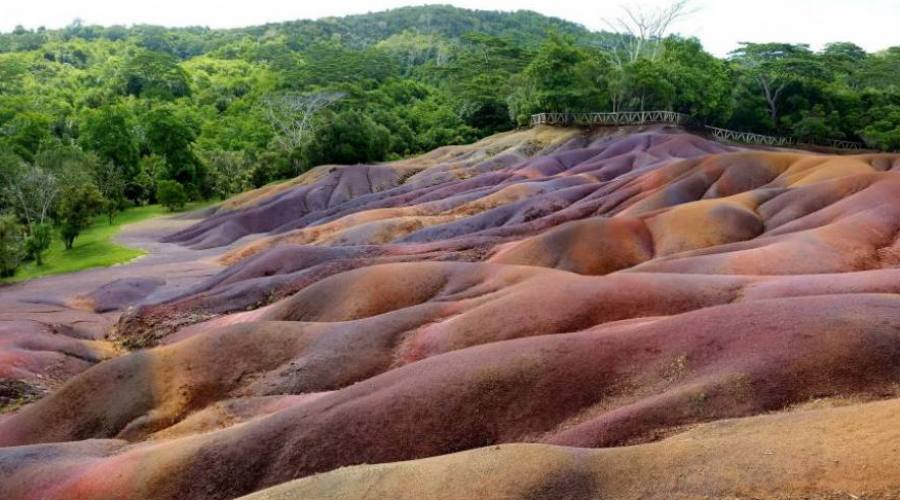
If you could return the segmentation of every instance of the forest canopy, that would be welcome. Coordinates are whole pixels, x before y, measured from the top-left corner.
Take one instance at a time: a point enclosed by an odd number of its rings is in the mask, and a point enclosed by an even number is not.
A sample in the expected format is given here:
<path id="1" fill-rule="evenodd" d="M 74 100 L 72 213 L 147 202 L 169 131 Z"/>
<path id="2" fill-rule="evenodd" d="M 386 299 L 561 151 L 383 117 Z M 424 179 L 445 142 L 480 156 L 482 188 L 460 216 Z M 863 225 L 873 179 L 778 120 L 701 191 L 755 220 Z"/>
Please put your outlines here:
<path id="1" fill-rule="evenodd" d="M 549 111 L 670 110 L 689 114 L 704 123 L 767 134 L 788 135 L 808 140 L 841 139 L 864 142 L 871 149 L 900 150 L 900 46 L 872 54 L 851 43 L 836 41 L 817 52 L 802 44 L 744 43 L 726 58 L 713 57 L 697 39 L 666 35 L 638 41 L 626 34 L 590 31 L 577 24 L 524 11 L 509 13 L 474 11 L 445 6 L 423 6 L 348 17 L 278 23 L 238 29 L 90 26 L 77 21 L 61 30 L 19 28 L 0 35 L 0 208 L 9 241 L 17 239 L 15 223 L 38 250 L 48 223 L 62 229 L 68 245 L 90 212 L 114 214 L 128 206 L 160 201 L 160 187 L 171 207 L 183 205 L 184 201 L 223 196 L 292 176 L 318 164 L 371 162 L 394 159 L 526 125 L 530 114 Z"/>

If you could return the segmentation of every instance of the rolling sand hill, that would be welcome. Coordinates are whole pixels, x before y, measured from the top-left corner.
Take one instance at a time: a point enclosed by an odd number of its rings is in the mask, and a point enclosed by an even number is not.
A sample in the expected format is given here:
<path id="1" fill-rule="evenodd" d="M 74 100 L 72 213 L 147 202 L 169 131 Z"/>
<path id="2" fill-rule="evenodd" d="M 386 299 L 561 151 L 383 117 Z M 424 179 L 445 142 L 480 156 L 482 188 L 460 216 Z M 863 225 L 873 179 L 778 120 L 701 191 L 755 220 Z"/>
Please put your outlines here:
<path id="1" fill-rule="evenodd" d="M 828 156 L 793 150 L 748 149 L 716 143 L 669 127 L 584 130 L 545 128 L 513 132 L 386 165 L 322 166 L 296 179 L 239 196 L 203 220 L 134 229 L 132 237 L 153 248 L 150 257 L 113 271 L 80 273 L 0 290 L 0 374 L 15 388 L 47 395 L 0 417 L 0 498 L 214 498 L 313 499 L 900 498 L 900 155 Z"/>

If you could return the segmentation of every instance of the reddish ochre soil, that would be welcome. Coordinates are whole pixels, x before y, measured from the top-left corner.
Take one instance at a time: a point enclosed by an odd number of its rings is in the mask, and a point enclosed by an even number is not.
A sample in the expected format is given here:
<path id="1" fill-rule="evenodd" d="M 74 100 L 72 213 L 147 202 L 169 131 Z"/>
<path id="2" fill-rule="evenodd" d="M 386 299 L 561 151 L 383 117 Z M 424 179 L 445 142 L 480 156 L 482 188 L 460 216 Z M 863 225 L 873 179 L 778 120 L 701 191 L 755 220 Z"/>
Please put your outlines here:
<path id="1" fill-rule="evenodd" d="M 207 213 L 146 223 L 129 229 L 122 239 L 148 249 L 150 255 L 130 264 L 0 288 L 0 405 L 0 498 L 230 498 L 247 494 L 266 499 L 364 499 L 831 498 L 900 498 L 900 155 L 826 156 L 791 150 L 745 149 L 717 144 L 672 128 L 652 127 L 587 132 L 547 128 L 501 134 L 468 146 L 446 147 L 413 159 L 380 165 L 322 166 L 294 180 L 240 196 Z"/>

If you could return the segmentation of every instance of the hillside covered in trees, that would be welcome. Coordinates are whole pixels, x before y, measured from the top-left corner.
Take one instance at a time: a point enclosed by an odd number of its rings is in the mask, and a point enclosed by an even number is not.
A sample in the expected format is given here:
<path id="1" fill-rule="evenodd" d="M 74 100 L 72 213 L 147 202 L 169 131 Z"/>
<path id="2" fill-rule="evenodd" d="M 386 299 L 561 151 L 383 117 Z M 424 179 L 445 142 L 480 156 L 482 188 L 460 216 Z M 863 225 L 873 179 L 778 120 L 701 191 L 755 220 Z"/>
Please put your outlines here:
<path id="1" fill-rule="evenodd" d="M 463 143 L 526 124 L 530 114 L 545 111 L 666 109 L 687 113 L 707 123 L 763 133 L 863 141 L 872 149 L 900 149 L 900 46 L 872 55 L 852 44 L 837 42 L 817 53 L 800 44 L 745 44 L 724 61 L 706 52 L 697 40 L 675 36 L 649 40 L 636 50 L 627 35 L 592 32 L 579 25 L 529 12 L 506 13 L 473 11 L 446 6 L 426 6 L 338 18 L 288 22 L 230 30 L 144 26 L 87 26 L 77 21 L 62 30 L 20 29 L 0 35 L 0 206 L 1 247 L 15 247 L 17 223 L 27 227 L 27 254 L 38 257 L 53 223 L 69 246 L 90 213 L 105 210 L 111 215 L 129 205 L 160 201 L 175 208 L 187 200 L 223 196 L 292 176 L 317 164 L 350 164 L 400 158 L 452 143 Z"/>

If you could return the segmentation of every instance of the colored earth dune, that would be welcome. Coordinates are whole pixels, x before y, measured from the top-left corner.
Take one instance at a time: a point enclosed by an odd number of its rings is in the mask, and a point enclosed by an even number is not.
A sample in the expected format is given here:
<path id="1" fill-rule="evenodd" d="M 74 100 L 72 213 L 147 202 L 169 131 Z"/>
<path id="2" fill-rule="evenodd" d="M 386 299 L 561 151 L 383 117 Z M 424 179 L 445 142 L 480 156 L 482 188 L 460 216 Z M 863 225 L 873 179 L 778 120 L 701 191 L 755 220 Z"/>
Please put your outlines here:
<path id="1" fill-rule="evenodd" d="M 285 183 L 246 193 L 195 219 L 147 223 L 133 228 L 130 237 L 149 249 L 150 256 L 129 265 L 39 280 L 0 289 L 0 388 L 8 409 L 0 418 L 0 498 L 184 498 L 333 499 L 890 498 L 900 490 L 900 154 L 840 156 L 723 145 L 668 127 L 589 130 L 542 128 L 496 135 L 472 145 L 446 147 L 416 158 L 379 165 L 323 166 Z"/>

